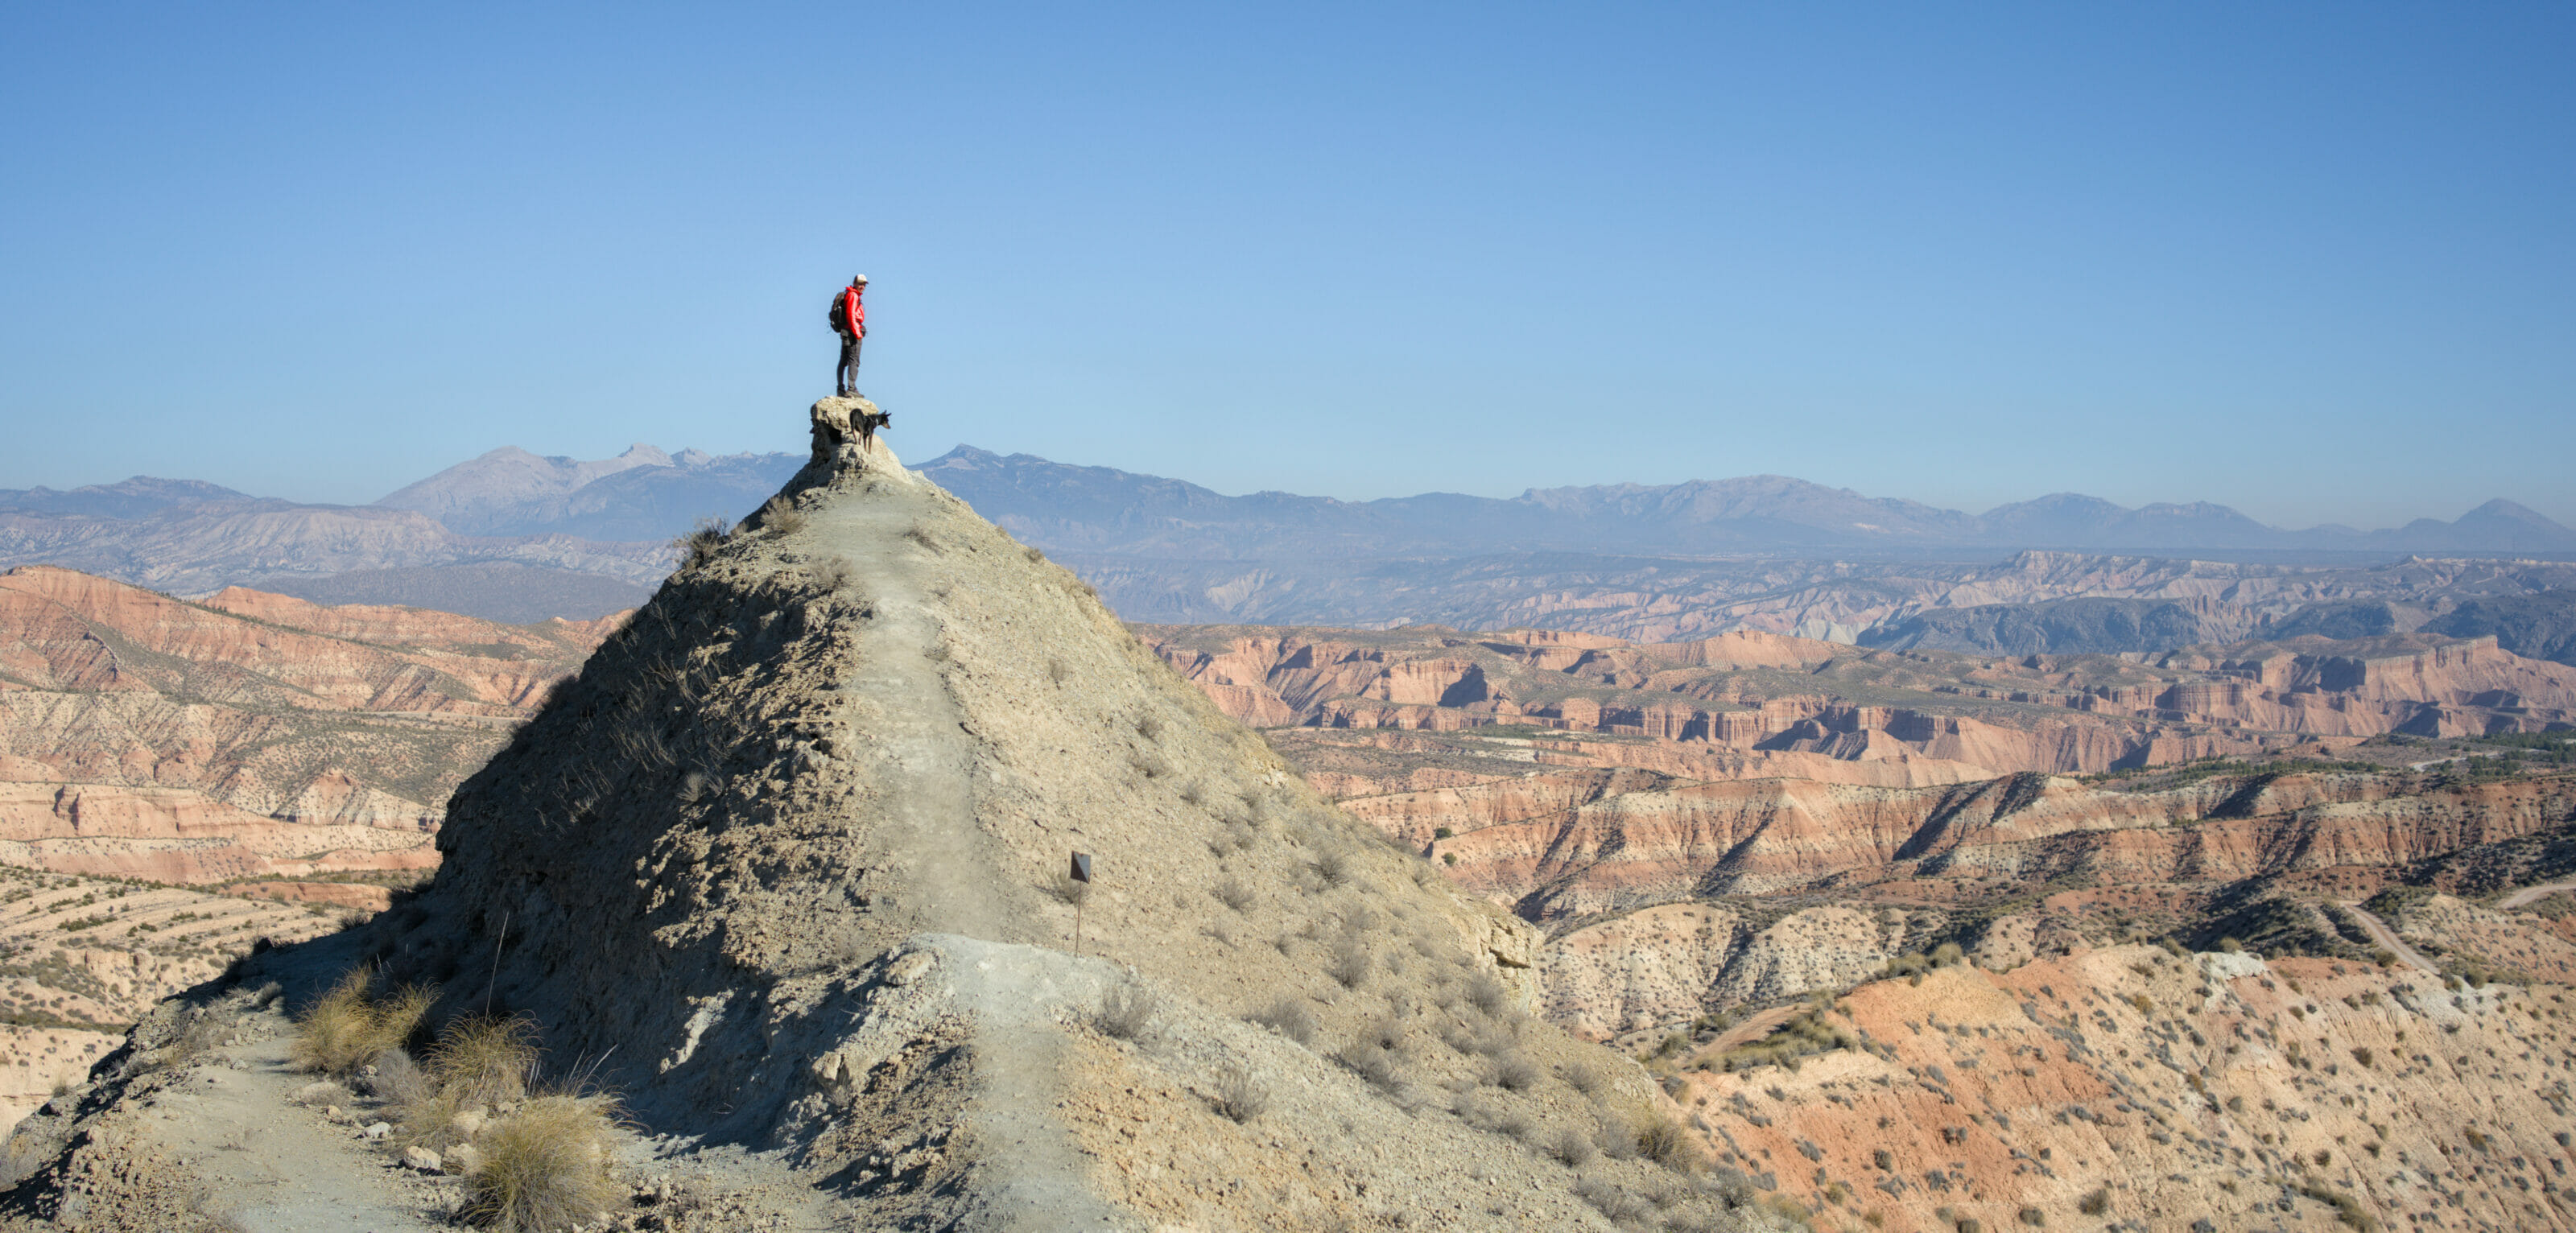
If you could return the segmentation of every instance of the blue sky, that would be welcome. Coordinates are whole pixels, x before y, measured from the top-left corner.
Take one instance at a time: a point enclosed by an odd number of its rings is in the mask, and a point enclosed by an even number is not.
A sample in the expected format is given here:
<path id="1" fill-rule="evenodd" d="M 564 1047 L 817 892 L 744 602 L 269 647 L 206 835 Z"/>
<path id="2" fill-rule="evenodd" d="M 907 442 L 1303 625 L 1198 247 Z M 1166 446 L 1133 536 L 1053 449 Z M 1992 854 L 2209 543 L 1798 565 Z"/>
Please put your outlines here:
<path id="1" fill-rule="evenodd" d="M 873 278 L 867 391 L 896 412 L 894 445 L 917 463 L 959 442 L 1189 478 L 1232 493 L 1266 488 L 1353 497 L 1774 473 L 1969 509 L 2069 489 L 2123 501 L 2216 499 L 2278 524 L 2387 525 L 2504 495 L 2576 524 L 2576 7 L 2557 5 L 992 6 L 99 6 L 19 8 L 0 59 L 0 488 L 174 474 L 305 500 L 361 501 L 498 444 L 595 458 L 640 441 L 721 451 L 801 449 L 803 405 L 829 388 L 825 298 L 852 271 Z"/>

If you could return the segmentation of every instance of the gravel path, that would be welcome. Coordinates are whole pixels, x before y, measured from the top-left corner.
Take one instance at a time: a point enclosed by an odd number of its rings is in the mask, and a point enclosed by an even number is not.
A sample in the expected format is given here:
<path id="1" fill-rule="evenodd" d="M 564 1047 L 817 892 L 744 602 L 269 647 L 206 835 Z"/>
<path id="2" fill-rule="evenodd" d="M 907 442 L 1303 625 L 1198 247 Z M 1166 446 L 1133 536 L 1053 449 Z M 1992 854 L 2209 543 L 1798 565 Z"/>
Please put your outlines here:
<path id="1" fill-rule="evenodd" d="M 2510 910 L 2521 907 L 2551 894 L 2565 890 L 2576 890 L 2576 880 L 2530 886 L 2515 892 L 2497 905 L 2499 910 Z"/>
<path id="2" fill-rule="evenodd" d="M 445 1229 L 462 1182 L 403 1169 L 365 1141 L 363 1130 L 351 1119 L 331 1120 L 325 1108 L 298 1106 L 289 1098 L 315 1078 L 289 1069 L 287 1051 L 294 1029 L 273 1009 L 245 1016 L 238 1029 L 247 1042 L 222 1048 L 173 1087 L 149 1098 L 147 1108 L 130 1125 L 184 1162 L 207 1187 L 200 1210 L 245 1233 L 345 1233 L 350 1230 L 396 1231 Z"/>
<path id="3" fill-rule="evenodd" d="M 2342 905 L 2352 910 L 2354 916 L 2380 945 L 2386 947 L 2402 961 L 2422 971 L 2438 973 L 2440 969 L 2408 945 L 2379 917 L 2357 903 L 2346 901 Z"/>
<path id="4" fill-rule="evenodd" d="M 902 905 L 925 933 L 957 936 L 941 941 L 963 997 L 976 1006 L 986 1036 L 977 1049 L 978 1092 L 970 1118 L 983 1142 L 985 1210 L 970 1221 L 976 1229 L 1043 1230 L 1130 1225 L 1099 1200 L 1087 1179 L 1089 1164 L 1054 1111 L 1063 1099 L 1064 1038 L 1050 1016 L 1030 1012 L 1054 988 L 1045 962 L 1053 953 L 1009 945 L 1010 917 L 988 872 L 1005 864 L 976 820 L 970 785 L 973 755 L 963 713 L 941 676 L 947 653 L 935 597 L 925 592 L 922 565 L 940 553 L 939 527 L 949 514 L 928 485 L 889 465 L 871 463 L 872 479 L 880 489 L 868 499 L 831 501 L 812 521 L 808 542 L 849 561 L 877 611 L 856 667 L 842 689 L 875 705 L 864 731 L 889 792 L 869 841 L 903 872 Z"/>

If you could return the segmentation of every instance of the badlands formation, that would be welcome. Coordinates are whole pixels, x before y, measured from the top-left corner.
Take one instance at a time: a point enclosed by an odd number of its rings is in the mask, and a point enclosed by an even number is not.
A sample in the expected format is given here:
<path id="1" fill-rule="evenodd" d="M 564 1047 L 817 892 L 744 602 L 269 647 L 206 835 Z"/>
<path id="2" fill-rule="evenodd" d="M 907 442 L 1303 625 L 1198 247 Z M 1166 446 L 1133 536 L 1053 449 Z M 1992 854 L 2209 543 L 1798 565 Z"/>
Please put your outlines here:
<path id="1" fill-rule="evenodd" d="M 188 830 L 36 834 L 27 860 L 188 859 L 284 896 L 354 859 L 334 825 L 436 836 L 437 880 L 362 926 L 222 964 L 252 935 L 290 943 L 331 923 L 299 908 L 239 901 L 217 926 L 176 889 L 36 872 L 0 891 L 0 925 L 55 946 L 17 959 L 57 978 L 0 990 L 54 1068 L 10 1091 L 45 1104 L 9 1141 L 4 1219 L 54 1228 L 424 1228 L 457 1213 L 475 1128 L 440 1127 L 446 1157 L 402 1155 L 412 1119 L 378 1075 L 334 1087 L 290 1070 L 291 1020 L 348 971 L 436 990 L 431 1025 L 497 1011 L 535 1025 L 550 1081 L 620 1094 L 629 1124 L 608 1146 L 622 1194 L 589 1228 L 1826 1228 L 1835 1230 L 2565 1228 L 2576 910 L 2576 782 L 2566 772 L 2576 670 L 2433 632 L 2249 642 L 2150 655 L 1983 655 L 1745 633 L 1660 645 L 1585 633 L 1121 627 L 1088 587 L 840 425 L 856 404 L 819 408 L 816 461 L 731 536 L 708 536 L 632 622 L 509 630 L 401 610 L 323 609 L 236 591 L 195 607 L 56 571 L 18 571 L 48 597 L 4 683 L 93 706 L 227 707 L 274 724 L 332 708 L 362 739 L 337 791 L 220 799 L 309 846 L 187 847 Z M 175 757 L 88 757 L 90 781 L 131 794 L 288 780 L 247 740 Z M 472 723 L 497 752 L 446 801 L 385 777 L 399 734 Z M 79 947 L 115 935 L 166 966 L 127 972 Z M 136 1018 L 132 1037 L 81 1077 L 111 1038 L 62 1034 Z M 64 724 L 12 749 L 76 748 Z M 153 992 L 201 976 L 206 984 L 146 1012 Z"/>
<path id="2" fill-rule="evenodd" d="M 70 570 L 28 565 L 0 574 L 0 864 L 202 886 L 258 880 L 422 872 L 436 863 L 432 842 L 447 797 L 621 619 L 511 626 L 411 608 L 331 607 L 233 587 L 194 603 Z M 353 893 L 350 903 L 383 905 L 380 891 Z"/>
<path id="3" fill-rule="evenodd" d="M 128 1046 L 20 1126 L 9 1146 L 9 1212 L 61 1227 L 426 1227 L 456 1208 L 456 1179 L 409 1171 L 363 1142 L 370 1098 L 342 1093 L 324 1110 L 292 1105 L 281 1009 L 300 1009 L 352 968 L 440 989 L 431 1023 L 491 1007 L 536 1024 L 552 1077 L 617 1091 L 633 1127 L 612 1149 L 633 1190 L 606 1218 L 621 1227 L 1266 1228 L 1737 1228 L 1780 1220 L 1745 1176 L 1697 1167 L 1684 1111 L 1634 1063 L 1535 1019 L 1537 931 L 1448 881 L 1421 855 L 1337 810 L 1133 638 L 1081 583 L 874 447 L 819 435 L 822 456 L 748 527 L 701 550 L 451 802 L 436 883 L 361 928 L 266 952 L 145 1019 Z M 1065 877 L 1072 852 L 1091 856 L 1092 882 Z"/>

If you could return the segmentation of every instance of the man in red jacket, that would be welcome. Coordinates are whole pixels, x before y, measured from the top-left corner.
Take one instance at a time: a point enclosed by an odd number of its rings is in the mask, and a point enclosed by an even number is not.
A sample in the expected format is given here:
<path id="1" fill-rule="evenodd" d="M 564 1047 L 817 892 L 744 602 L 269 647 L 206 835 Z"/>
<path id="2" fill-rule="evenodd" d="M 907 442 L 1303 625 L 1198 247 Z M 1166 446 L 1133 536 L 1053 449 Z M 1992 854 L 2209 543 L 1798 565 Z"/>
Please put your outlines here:
<path id="1" fill-rule="evenodd" d="M 856 394 L 855 383 L 860 362 L 861 344 L 866 333 L 865 314 L 862 297 L 868 281 L 864 275 L 855 275 L 849 286 L 836 293 L 829 310 L 829 322 L 840 337 L 840 355 L 836 372 L 836 395 L 849 396 Z"/>

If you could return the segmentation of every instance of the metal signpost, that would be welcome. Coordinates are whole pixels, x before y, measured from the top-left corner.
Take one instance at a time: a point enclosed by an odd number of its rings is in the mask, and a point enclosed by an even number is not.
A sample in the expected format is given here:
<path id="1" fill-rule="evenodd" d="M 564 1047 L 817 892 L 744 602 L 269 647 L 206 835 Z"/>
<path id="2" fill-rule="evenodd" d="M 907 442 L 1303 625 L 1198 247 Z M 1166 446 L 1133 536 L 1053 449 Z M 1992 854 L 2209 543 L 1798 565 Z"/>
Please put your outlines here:
<path id="1" fill-rule="evenodd" d="M 1073 881 L 1087 887 L 1093 881 L 1092 858 L 1088 853 L 1074 852 L 1071 856 L 1070 875 Z M 1088 893 L 1076 897 L 1077 920 L 1074 938 L 1077 957 L 1082 953 L 1081 935 L 1083 910 Z"/>

